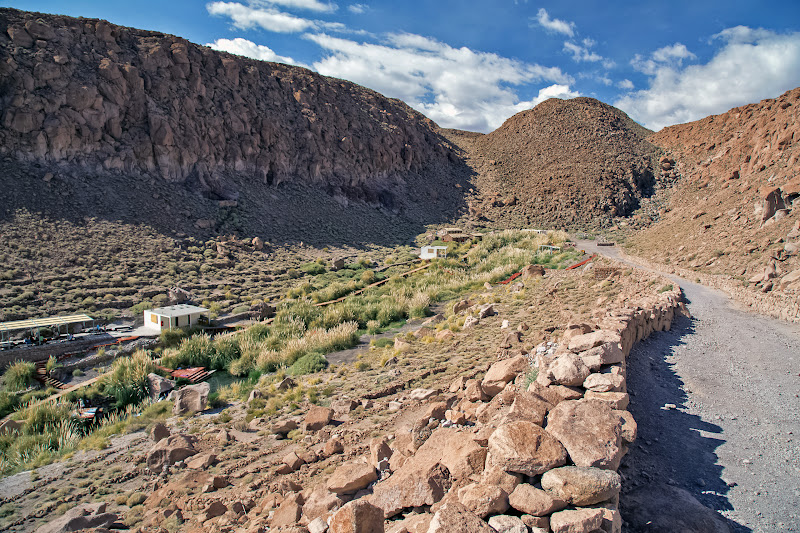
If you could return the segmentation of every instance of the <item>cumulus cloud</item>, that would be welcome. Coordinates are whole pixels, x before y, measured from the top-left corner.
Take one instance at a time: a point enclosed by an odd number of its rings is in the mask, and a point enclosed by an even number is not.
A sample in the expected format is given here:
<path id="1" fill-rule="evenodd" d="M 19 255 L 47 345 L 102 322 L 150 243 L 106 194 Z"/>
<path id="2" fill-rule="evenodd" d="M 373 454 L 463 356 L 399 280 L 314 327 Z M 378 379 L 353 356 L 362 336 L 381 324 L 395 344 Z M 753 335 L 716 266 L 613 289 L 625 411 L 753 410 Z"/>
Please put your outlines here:
<path id="1" fill-rule="evenodd" d="M 219 39 L 206 45 L 213 49 L 264 61 L 277 62 L 296 65 L 301 67 L 308 68 L 308 66 L 296 61 L 290 57 L 278 55 L 270 48 L 266 46 L 257 44 L 251 41 L 241 38 L 233 39 Z"/>
<path id="2" fill-rule="evenodd" d="M 532 106 L 549 97 L 556 96 L 568 98 L 579 95 L 568 88 L 573 79 L 557 68 L 526 63 L 490 53 L 475 51 L 465 47 L 455 48 L 431 38 L 413 34 L 391 34 L 380 44 L 367 43 L 334 37 L 323 33 L 304 35 L 327 51 L 329 55 L 313 64 L 313 68 L 322 74 L 344 78 L 369 87 L 389 96 L 399 98 L 443 126 L 480 131 L 490 131 L 500 125 L 507 117 Z M 513 88 L 542 82 L 549 83 L 531 100 L 522 102 Z"/>
<path id="3" fill-rule="evenodd" d="M 368 9 L 368 6 L 364 4 L 358 3 L 356 4 L 352 4 L 348 6 L 348 10 L 356 14 L 361 14 L 365 13 Z"/>
<path id="4" fill-rule="evenodd" d="M 696 120 L 712 114 L 722 113 L 733 107 L 775 96 L 800 85 L 800 33 L 780 34 L 767 30 L 740 26 L 724 30 L 711 39 L 721 45 L 708 63 L 682 66 L 680 60 L 691 57 L 685 51 L 672 47 L 673 54 L 665 53 L 658 56 L 668 61 L 657 61 L 654 53 L 651 57 L 653 68 L 647 68 L 645 73 L 650 76 L 648 88 L 631 93 L 617 100 L 614 104 L 648 127 L 656 130 L 668 125 Z"/>
<path id="5" fill-rule="evenodd" d="M 271 7 L 255 8 L 234 2 L 225 2 L 220 1 L 207 4 L 207 11 L 212 15 L 229 17 L 236 28 L 246 30 L 258 27 L 269 31 L 281 33 L 294 33 L 316 28 L 317 26 L 314 21 L 294 16 Z"/>
<path id="6" fill-rule="evenodd" d="M 630 90 L 634 89 L 634 85 L 632 81 L 628 79 L 623 79 L 617 83 L 617 87 L 622 88 L 620 89 Z"/>
<path id="7" fill-rule="evenodd" d="M 592 51 L 590 51 L 588 47 L 579 45 L 572 42 L 566 41 L 564 44 L 564 51 L 571 53 L 575 62 L 598 62 L 603 60 L 603 57 Z"/>
<path id="8" fill-rule="evenodd" d="M 550 31 L 563 34 L 573 38 L 574 35 L 575 22 L 569 22 L 554 18 L 551 19 L 545 8 L 540 8 L 537 14 L 536 20 L 539 25 Z"/>
<path id="9" fill-rule="evenodd" d="M 254 6 L 262 6 L 279 5 L 288 8 L 306 9 L 307 10 L 322 12 L 333 12 L 339 7 L 333 3 L 324 3 L 317 0 L 253 0 L 249 3 Z"/>
<path id="10" fill-rule="evenodd" d="M 631 62 L 634 69 L 648 75 L 653 75 L 657 73 L 659 69 L 666 66 L 681 67 L 684 59 L 696 59 L 696 55 L 689 51 L 687 47 L 681 43 L 675 43 L 675 44 L 663 47 L 655 51 L 647 58 L 639 54 L 635 55 Z"/>

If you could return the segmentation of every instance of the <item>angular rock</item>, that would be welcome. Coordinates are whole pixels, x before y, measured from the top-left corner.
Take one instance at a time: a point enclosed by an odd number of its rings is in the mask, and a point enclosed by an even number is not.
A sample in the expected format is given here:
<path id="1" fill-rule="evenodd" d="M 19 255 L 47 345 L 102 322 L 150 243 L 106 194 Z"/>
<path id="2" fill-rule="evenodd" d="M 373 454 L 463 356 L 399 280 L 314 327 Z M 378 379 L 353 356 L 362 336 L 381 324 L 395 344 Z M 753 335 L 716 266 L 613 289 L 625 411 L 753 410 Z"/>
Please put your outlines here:
<path id="1" fill-rule="evenodd" d="M 388 468 L 388 463 L 393 452 L 386 437 L 375 437 L 370 442 L 370 464 L 375 468 L 381 470 Z"/>
<path id="2" fill-rule="evenodd" d="M 187 468 L 195 470 L 206 470 L 211 466 L 216 463 L 217 457 L 215 454 L 208 453 L 204 453 L 195 457 L 187 463 Z"/>
<path id="3" fill-rule="evenodd" d="M 150 397 L 152 400 L 156 401 L 174 389 L 175 385 L 173 381 L 153 373 L 147 375 L 148 387 L 150 393 Z"/>
<path id="4" fill-rule="evenodd" d="M 625 381 L 625 379 L 620 375 L 608 373 L 592 373 L 583 381 L 583 387 L 589 391 L 602 393 L 605 392 L 612 392 L 620 391 Z"/>
<path id="5" fill-rule="evenodd" d="M 628 393 L 618 392 L 602 392 L 588 391 L 583 397 L 587 400 L 594 400 L 603 402 L 612 409 L 617 410 L 623 410 L 627 409 L 629 402 L 629 397 Z"/>
<path id="6" fill-rule="evenodd" d="M 226 513 L 228 509 L 227 506 L 218 500 L 215 500 L 208 504 L 203 512 L 202 517 L 202 521 L 209 520 L 216 517 L 221 516 Z"/>
<path id="7" fill-rule="evenodd" d="M 175 391 L 174 398 L 173 415 L 179 415 L 203 411 L 207 408 L 208 397 L 210 390 L 210 385 L 207 381 L 199 384 L 185 386 Z"/>
<path id="8" fill-rule="evenodd" d="M 431 466 L 425 465 L 421 467 L 412 461 L 408 461 L 396 472 L 386 480 L 374 485 L 373 493 L 369 498 L 370 503 L 380 508 L 385 518 L 389 518 L 399 513 L 406 508 L 432 505 L 442 499 L 452 485 L 452 481 L 450 473 L 446 467 L 439 463 Z"/>
<path id="9" fill-rule="evenodd" d="M 489 369 L 481 383 L 481 387 L 484 393 L 493 397 L 505 388 L 506 384 L 514 380 L 517 376 L 530 370 L 530 366 L 524 355 L 512 358 L 503 360 L 493 364 Z"/>
<path id="10" fill-rule="evenodd" d="M 543 475 L 541 480 L 542 488 L 554 497 L 576 506 L 586 506 L 596 504 L 614 498 L 619 494 L 621 487 L 621 478 L 616 472 L 592 467 L 575 467 L 567 466 L 548 471 Z"/>
<path id="11" fill-rule="evenodd" d="M 154 472 L 160 472 L 165 466 L 174 464 L 198 453 L 194 447 L 194 437 L 177 434 L 161 440 L 154 445 L 147 453 L 146 462 L 147 466 Z"/>
<path id="12" fill-rule="evenodd" d="M 496 514 L 505 512 L 509 508 L 508 495 L 504 490 L 497 486 L 475 483 L 473 483 L 458 490 L 458 501 L 473 513 L 482 518 L 486 517 L 490 514 Z"/>
<path id="13" fill-rule="evenodd" d="M 599 509 L 578 509 L 576 510 L 566 510 L 553 513 L 550 518 L 550 527 L 553 533 L 591 533 L 597 531 L 603 523 L 603 512 Z"/>
<path id="14" fill-rule="evenodd" d="M 492 527 L 472 513 L 461 504 L 456 502 L 452 502 L 444 505 L 436 512 L 431 522 L 427 533 L 453 533 L 457 532 L 472 533 L 497 533 Z"/>
<path id="15" fill-rule="evenodd" d="M 378 479 L 375 467 L 362 461 L 355 461 L 341 464 L 329 479 L 327 483 L 328 490 L 337 494 L 353 493 L 365 488 Z"/>
<path id="16" fill-rule="evenodd" d="M 282 458 L 282 462 L 292 471 L 299 469 L 305 462 L 293 451 L 287 454 Z"/>
<path id="17" fill-rule="evenodd" d="M 510 472 L 515 472 L 531 476 L 542 474 L 548 470 L 565 464 L 567 457 L 566 450 L 552 435 L 533 423 L 524 421 L 514 421 L 502 424 L 489 438 L 488 445 L 488 463 Z"/>
<path id="18" fill-rule="evenodd" d="M 151 431 L 151 437 L 154 442 L 158 442 L 163 439 L 168 438 L 171 434 L 169 428 L 163 423 L 159 422 L 154 425 Z"/>
<path id="19" fill-rule="evenodd" d="M 304 426 L 306 431 L 317 431 L 330 423 L 334 414 L 333 409 L 319 406 L 316 406 L 309 409 L 304 419 Z"/>
<path id="20" fill-rule="evenodd" d="M 556 511 L 564 509 L 568 504 L 562 499 L 556 497 L 545 491 L 528 484 L 522 484 L 518 485 L 509 496 L 509 503 L 511 507 L 523 513 L 535 516 L 546 516 Z"/>
<path id="21" fill-rule="evenodd" d="M 589 367 L 589 361 L 596 361 L 592 364 L 606 365 L 620 363 L 624 361 L 625 356 L 623 351 L 619 342 L 607 342 L 600 345 L 581 352 L 578 354 Z"/>
<path id="22" fill-rule="evenodd" d="M 464 399 L 471 402 L 484 401 L 488 400 L 489 396 L 483 391 L 482 386 L 480 381 L 476 379 L 471 379 L 466 382 L 464 394 Z"/>
<path id="23" fill-rule="evenodd" d="M 623 442 L 627 444 L 633 443 L 636 439 L 638 426 L 630 412 L 625 410 L 616 410 L 613 414 L 620 416 L 622 422 L 621 431 L 621 437 Z"/>
<path id="24" fill-rule="evenodd" d="M 362 498 L 348 503 L 333 514 L 330 519 L 329 528 L 330 533 L 384 533 L 384 518 L 382 510 L 366 501 Z"/>
<path id="25" fill-rule="evenodd" d="M 297 429 L 297 425 L 296 421 L 290 419 L 288 420 L 280 420 L 275 422 L 272 426 L 272 432 L 276 434 L 284 436 L 293 430 Z"/>
<path id="26" fill-rule="evenodd" d="M 562 402 L 549 412 L 546 431 L 563 444 L 573 462 L 578 466 L 590 466 L 616 470 L 623 454 L 621 434 L 622 418 L 605 403 L 595 400 L 575 400 Z"/>
<path id="27" fill-rule="evenodd" d="M 556 357 L 552 362 L 547 365 L 546 372 L 546 376 L 555 383 L 566 386 L 578 386 L 582 385 L 585 379 L 589 376 L 591 372 L 579 355 L 567 353 L 565 353 Z"/>
<path id="28" fill-rule="evenodd" d="M 329 492 L 323 484 L 319 484 L 315 488 L 305 499 L 303 506 L 303 515 L 308 521 L 312 521 L 320 517 L 326 517 L 330 511 L 340 508 L 345 502 L 336 495 Z"/>
<path id="29" fill-rule="evenodd" d="M 496 515 L 489 518 L 488 523 L 497 533 L 528 533 L 528 528 L 522 520 L 521 518 L 515 516 L 503 515 Z"/>
<path id="30" fill-rule="evenodd" d="M 271 528 L 287 527 L 296 524 L 300 519 L 302 515 L 302 510 L 303 500 L 301 494 L 293 494 L 286 497 L 269 520 L 269 524 Z"/>
<path id="31" fill-rule="evenodd" d="M 540 265 L 528 265 L 521 270 L 521 276 L 524 280 L 526 278 L 531 278 L 540 277 L 545 275 L 545 269 Z"/>
<path id="32" fill-rule="evenodd" d="M 37 533 L 62 533 L 93 528 L 108 528 L 119 519 L 117 513 L 106 513 L 106 503 L 95 503 L 91 504 L 79 504 L 67 511 L 61 516 L 52 520 L 46 524 L 41 526 L 37 529 Z"/>
<path id="33" fill-rule="evenodd" d="M 574 337 L 569 342 L 568 349 L 575 353 L 581 353 L 606 343 L 621 343 L 621 338 L 618 332 L 607 330 L 600 330 Z"/>

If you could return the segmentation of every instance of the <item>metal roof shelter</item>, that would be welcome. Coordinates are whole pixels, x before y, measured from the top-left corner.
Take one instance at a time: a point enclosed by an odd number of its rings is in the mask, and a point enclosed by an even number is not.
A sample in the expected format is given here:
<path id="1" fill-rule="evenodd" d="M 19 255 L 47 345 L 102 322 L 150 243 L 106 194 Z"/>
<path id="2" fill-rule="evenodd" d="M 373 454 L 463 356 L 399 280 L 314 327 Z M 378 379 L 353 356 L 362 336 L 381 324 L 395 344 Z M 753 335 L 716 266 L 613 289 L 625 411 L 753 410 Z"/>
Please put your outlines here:
<path id="1" fill-rule="evenodd" d="M 178 304 L 176 305 L 168 306 L 144 311 L 144 325 L 149 328 L 158 330 L 167 329 L 175 327 L 182 327 L 194 325 L 200 321 L 203 315 L 207 320 L 207 314 L 209 310 L 205 308 L 187 304 Z"/>
<path id="2" fill-rule="evenodd" d="M 0 340 L 9 337 L 11 332 L 28 329 L 34 329 L 54 327 L 57 329 L 63 326 L 77 323 L 94 322 L 93 318 L 85 314 L 74 315 L 38 318 L 4 322 L 0 323 Z"/>

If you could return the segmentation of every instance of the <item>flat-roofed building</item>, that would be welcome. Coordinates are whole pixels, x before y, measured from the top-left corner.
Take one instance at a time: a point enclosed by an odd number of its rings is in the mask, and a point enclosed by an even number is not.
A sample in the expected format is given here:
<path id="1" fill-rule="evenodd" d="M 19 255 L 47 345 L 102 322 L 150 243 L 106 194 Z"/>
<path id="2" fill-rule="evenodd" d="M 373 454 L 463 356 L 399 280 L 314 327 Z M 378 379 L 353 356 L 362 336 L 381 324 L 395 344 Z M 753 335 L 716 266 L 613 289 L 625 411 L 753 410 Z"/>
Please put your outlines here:
<path id="1" fill-rule="evenodd" d="M 186 304 L 178 304 L 176 305 L 168 306 L 144 311 L 144 326 L 148 328 L 160 331 L 173 328 L 186 327 L 197 324 L 204 320 L 207 322 L 208 316 L 208 309 L 202 307 Z"/>

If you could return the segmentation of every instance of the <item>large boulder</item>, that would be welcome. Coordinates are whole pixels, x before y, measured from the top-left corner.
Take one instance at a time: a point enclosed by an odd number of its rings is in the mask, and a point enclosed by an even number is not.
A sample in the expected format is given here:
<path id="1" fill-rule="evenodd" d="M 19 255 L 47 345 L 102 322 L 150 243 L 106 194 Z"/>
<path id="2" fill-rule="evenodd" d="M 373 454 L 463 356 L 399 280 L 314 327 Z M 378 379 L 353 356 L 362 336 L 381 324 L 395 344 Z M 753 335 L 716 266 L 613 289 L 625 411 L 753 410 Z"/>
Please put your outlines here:
<path id="1" fill-rule="evenodd" d="M 621 479 L 619 474 L 611 470 L 606 470 L 590 467 L 580 467 L 566 466 L 548 471 L 542 477 L 541 482 L 542 488 L 554 497 L 576 506 L 586 506 L 596 504 L 613 498 L 619 494 L 621 487 Z"/>
<path id="2" fill-rule="evenodd" d="M 591 373 L 591 371 L 580 356 L 572 353 L 565 353 L 558 356 L 551 362 L 547 366 L 546 373 L 546 377 L 557 384 L 567 386 L 580 386 Z"/>
<path id="3" fill-rule="evenodd" d="M 332 419 L 335 411 L 332 409 L 320 406 L 315 406 L 308 410 L 304 419 L 304 426 L 307 431 L 316 431 L 329 424 Z"/>
<path id="4" fill-rule="evenodd" d="M 206 409 L 208 401 L 208 396 L 210 392 L 210 386 L 208 382 L 198 383 L 198 384 L 185 386 L 174 392 L 174 399 L 173 414 L 178 415 L 200 412 Z"/>
<path id="5" fill-rule="evenodd" d="M 195 437 L 179 434 L 175 434 L 163 439 L 159 441 L 148 451 L 146 459 L 147 466 L 153 471 L 159 472 L 166 466 L 172 465 L 178 461 L 182 461 L 191 456 L 195 455 L 197 451 L 194 447 Z"/>
<path id="6" fill-rule="evenodd" d="M 432 505 L 442 499 L 452 486 L 452 481 L 450 473 L 446 467 L 439 463 L 430 466 L 426 465 L 419 467 L 413 459 L 406 462 L 401 469 L 386 480 L 374 486 L 373 493 L 369 498 L 370 503 L 380 508 L 385 518 L 389 518 L 396 515 L 406 508 Z"/>
<path id="7" fill-rule="evenodd" d="M 553 468 L 564 465 L 567 459 L 567 453 L 561 443 L 549 433 L 531 422 L 517 420 L 500 425 L 488 439 L 488 464 L 501 468 L 507 471 L 532 476 L 539 475 Z"/>
<path id="8" fill-rule="evenodd" d="M 686 490 L 665 484 L 649 484 L 638 488 L 626 494 L 622 502 L 622 512 L 632 531 L 679 531 L 683 533 L 730 533 L 730 529 L 724 518 L 716 512 L 704 506 Z"/>
<path id="9" fill-rule="evenodd" d="M 353 493 L 366 487 L 378 478 L 375 467 L 363 461 L 354 461 L 340 465 L 329 479 L 327 485 L 329 490 L 337 494 Z"/>
<path id="10" fill-rule="evenodd" d="M 552 514 L 550 518 L 550 526 L 552 533 L 593 533 L 599 530 L 603 523 L 604 514 L 602 509 L 584 508 L 582 509 L 560 511 Z M 681 530 L 668 529 L 664 531 L 679 531 Z"/>
<path id="11" fill-rule="evenodd" d="M 606 343 L 621 343 L 621 337 L 619 333 L 609 330 L 601 330 L 573 337 L 569 342 L 568 349 L 575 353 L 583 352 L 602 345 Z"/>
<path id="12" fill-rule="evenodd" d="M 497 533 L 495 529 L 490 526 L 474 514 L 461 504 L 456 502 L 452 502 L 444 505 L 436 512 L 431 522 L 427 533 L 452 533 L 456 532 L 473 533 Z"/>
<path id="13" fill-rule="evenodd" d="M 168 393 L 173 390 L 175 385 L 173 381 L 153 373 L 147 375 L 148 387 L 150 394 L 150 398 L 155 401 L 158 400 Z"/>
<path id="14" fill-rule="evenodd" d="M 616 470 L 624 453 L 621 435 L 622 417 L 605 403 L 597 400 L 571 400 L 561 402 L 549 412 L 546 431 L 563 444 L 573 462 L 578 466 L 589 466 Z"/>
<path id="15" fill-rule="evenodd" d="M 504 389 L 506 384 L 514 380 L 517 376 L 530 370 L 530 366 L 527 360 L 524 356 L 518 356 L 513 358 L 503 360 L 495 363 L 490 367 L 481 384 L 482 389 L 484 393 L 490 396 L 494 396 Z"/>
<path id="16" fill-rule="evenodd" d="M 473 483 L 461 488 L 458 492 L 458 498 L 459 502 L 476 515 L 484 518 L 489 515 L 503 513 L 509 508 L 508 495 L 503 489 L 495 485 L 484 484 L 480 483 Z"/>
<path id="17" fill-rule="evenodd" d="M 509 496 L 509 503 L 511 507 L 525 514 L 536 516 L 547 516 L 552 513 L 563 509 L 568 505 L 564 500 L 553 497 L 553 495 L 530 484 L 520 483 Z"/>
<path id="18" fill-rule="evenodd" d="M 329 533 L 384 533 L 384 517 L 381 509 L 371 504 L 362 498 L 348 503 L 342 507 L 331 516 L 329 527 Z"/>
<path id="19" fill-rule="evenodd" d="M 38 533 L 63 533 L 93 528 L 108 528 L 119 519 L 117 513 L 106 513 L 106 503 L 89 503 L 85 504 L 80 504 L 68 510 L 61 516 L 39 527 L 36 531 Z"/>

